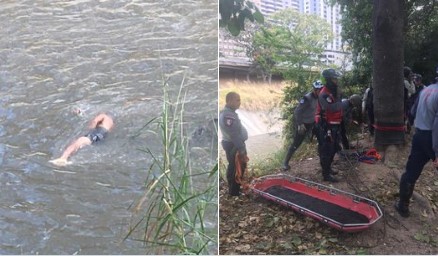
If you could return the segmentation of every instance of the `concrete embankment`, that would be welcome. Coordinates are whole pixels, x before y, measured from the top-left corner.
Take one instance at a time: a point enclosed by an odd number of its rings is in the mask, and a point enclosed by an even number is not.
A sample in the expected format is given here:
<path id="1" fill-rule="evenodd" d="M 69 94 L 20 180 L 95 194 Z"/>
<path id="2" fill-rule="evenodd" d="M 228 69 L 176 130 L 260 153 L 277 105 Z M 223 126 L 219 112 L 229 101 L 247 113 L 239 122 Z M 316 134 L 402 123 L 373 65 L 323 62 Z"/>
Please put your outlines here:
<path id="1" fill-rule="evenodd" d="M 281 136 L 282 132 L 283 122 L 280 117 L 280 111 L 276 110 L 265 112 L 260 111 L 256 112 L 251 112 L 239 109 L 237 112 L 242 123 L 248 132 L 249 137 L 246 143 L 248 154 L 251 160 L 261 160 L 267 157 L 271 154 L 281 149 L 282 145 L 282 140 Z M 219 141 L 221 141 L 222 136 L 219 130 Z"/>

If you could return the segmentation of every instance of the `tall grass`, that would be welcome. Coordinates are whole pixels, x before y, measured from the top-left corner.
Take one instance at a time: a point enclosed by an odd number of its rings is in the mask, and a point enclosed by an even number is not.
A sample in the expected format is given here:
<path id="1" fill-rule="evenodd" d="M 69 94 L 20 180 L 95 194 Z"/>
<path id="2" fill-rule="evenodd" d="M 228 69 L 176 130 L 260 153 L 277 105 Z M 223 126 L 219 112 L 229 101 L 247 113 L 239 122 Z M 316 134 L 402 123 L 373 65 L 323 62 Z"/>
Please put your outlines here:
<path id="1" fill-rule="evenodd" d="M 270 84 L 264 83 L 256 83 L 237 81 L 224 81 L 220 84 L 219 95 L 219 106 L 225 106 L 225 97 L 227 93 L 233 91 L 239 93 L 241 98 L 241 108 L 248 111 L 269 111 L 280 106 L 281 100 L 283 96 L 282 90 L 286 85 L 282 83 L 274 83 Z"/>
<path id="2" fill-rule="evenodd" d="M 206 170 L 192 171 L 189 147 L 187 133 L 184 129 L 184 104 L 187 93 L 184 89 L 184 78 L 181 84 L 175 102 L 170 99 L 168 88 L 168 80 L 163 80 L 163 93 L 164 97 L 161 116 L 150 121 L 147 126 L 155 125 L 159 131 L 162 147 L 162 154 L 157 154 L 147 148 L 143 151 L 152 158 L 153 162 L 149 168 L 149 176 L 154 178 L 146 186 L 145 192 L 136 205 L 134 211 L 138 216 L 137 220 L 133 222 L 125 239 L 140 240 L 147 245 L 148 253 L 157 254 L 217 254 L 217 213 L 218 209 L 217 194 L 217 164 L 210 168 L 206 167 Z"/>

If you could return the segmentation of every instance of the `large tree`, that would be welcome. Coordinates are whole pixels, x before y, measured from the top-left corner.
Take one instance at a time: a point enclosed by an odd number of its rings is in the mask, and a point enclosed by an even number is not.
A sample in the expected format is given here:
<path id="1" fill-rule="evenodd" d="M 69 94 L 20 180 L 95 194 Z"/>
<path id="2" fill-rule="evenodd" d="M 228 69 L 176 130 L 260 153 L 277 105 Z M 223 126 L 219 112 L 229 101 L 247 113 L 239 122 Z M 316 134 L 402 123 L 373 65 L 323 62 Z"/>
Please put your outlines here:
<path id="1" fill-rule="evenodd" d="M 438 61 L 438 45 L 435 38 L 438 34 L 438 1 L 434 0 L 400 0 L 404 2 L 404 7 L 402 15 L 405 19 L 403 28 L 405 41 L 405 65 L 413 68 L 413 71 L 422 74 L 426 81 L 431 82 L 435 76 L 433 69 Z M 353 58 L 353 69 L 350 83 L 364 85 L 371 81 L 372 69 L 372 21 L 373 1 L 355 0 L 329 0 L 332 4 L 336 3 L 341 6 L 342 18 L 341 22 L 342 26 L 342 37 L 348 43 L 352 50 Z"/>
<path id="2" fill-rule="evenodd" d="M 374 0 L 373 17 L 373 75 L 374 97 L 374 107 L 376 131 L 375 134 L 375 144 L 380 145 L 395 145 L 404 143 L 404 107 L 403 96 L 404 92 L 403 77 L 403 57 L 404 50 L 403 46 L 404 6 L 404 2 L 399 0 Z"/>

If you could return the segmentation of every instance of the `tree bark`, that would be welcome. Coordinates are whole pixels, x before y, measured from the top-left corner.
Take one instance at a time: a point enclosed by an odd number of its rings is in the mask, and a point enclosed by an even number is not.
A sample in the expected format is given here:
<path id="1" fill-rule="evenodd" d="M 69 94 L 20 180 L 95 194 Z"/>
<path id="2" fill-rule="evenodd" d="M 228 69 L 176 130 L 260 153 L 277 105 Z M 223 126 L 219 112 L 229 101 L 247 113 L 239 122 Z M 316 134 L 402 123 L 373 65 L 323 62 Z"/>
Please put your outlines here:
<path id="1" fill-rule="evenodd" d="M 374 97 L 373 101 L 376 127 L 375 132 L 375 146 L 394 145 L 404 144 L 404 132 L 402 129 L 404 126 L 404 97 L 403 72 L 404 50 L 403 36 L 404 14 L 404 0 L 374 0 L 373 17 L 373 77 Z"/>

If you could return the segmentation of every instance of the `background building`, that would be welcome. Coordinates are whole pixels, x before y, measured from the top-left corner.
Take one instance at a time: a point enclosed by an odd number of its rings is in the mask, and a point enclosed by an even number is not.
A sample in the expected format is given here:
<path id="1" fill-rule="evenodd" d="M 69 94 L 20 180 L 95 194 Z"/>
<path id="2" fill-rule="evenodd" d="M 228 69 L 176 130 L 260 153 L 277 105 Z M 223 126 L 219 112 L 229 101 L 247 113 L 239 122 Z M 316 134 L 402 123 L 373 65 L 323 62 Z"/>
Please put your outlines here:
<path id="1" fill-rule="evenodd" d="M 351 58 L 351 53 L 345 51 L 341 36 L 342 28 L 340 23 L 341 17 L 340 6 L 336 4 L 333 6 L 326 4 L 324 0 L 253 0 L 252 2 L 257 6 L 265 17 L 265 18 L 274 12 L 289 8 L 293 9 L 301 13 L 316 15 L 325 20 L 330 26 L 334 37 L 332 41 L 327 43 L 324 53 L 318 57 L 327 65 L 335 65 L 349 71 L 352 67 Z M 235 42 L 232 37 L 225 36 L 222 30 L 219 34 L 219 62 L 220 66 L 227 65 L 228 68 L 238 64 L 241 71 L 246 70 L 246 66 L 249 66 L 249 59 L 246 57 L 244 49 Z"/>
<path id="2" fill-rule="evenodd" d="M 299 13 L 311 14 L 316 15 L 324 19 L 330 26 L 334 37 L 332 42 L 327 43 L 325 53 L 322 57 L 326 64 L 334 64 L 338 66 L 345 65 L 344 61 L 349 55 L 343 48 L 342 38 L 341 35 L 342 27 L 340 23 L 341 17 L 340 6 L 336 4 L 333 6 L 326 4 L 324 0 L 299 0 Z M 351 62 L 347 66 L 351 66 Z"/>
<path id="3" fill-rule="evenodd" d="M 290 8 L 299 11 L 300 7 L 300 0 L 260 0 L 256 1 L 253 1 L 259 8 L 261 12 L 265 15 L 268 15 L 274 12 L 285 9 Z"/>

